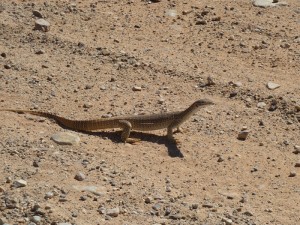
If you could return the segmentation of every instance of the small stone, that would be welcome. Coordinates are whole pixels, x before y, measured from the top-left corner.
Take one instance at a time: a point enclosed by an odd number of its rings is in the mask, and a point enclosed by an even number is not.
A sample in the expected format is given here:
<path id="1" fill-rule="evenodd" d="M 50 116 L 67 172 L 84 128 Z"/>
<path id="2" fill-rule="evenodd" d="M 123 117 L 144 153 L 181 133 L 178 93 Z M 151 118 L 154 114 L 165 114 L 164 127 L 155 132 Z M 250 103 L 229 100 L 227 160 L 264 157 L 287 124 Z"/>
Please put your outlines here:
<path id="1" fill-rule="evenodd" d="M 268 82 L 266 86 L 267 86 L 268 89 L 273 90 L 280 87 L 280 85 L 272 82 Z"/>
<path id="2" fill-rule="evenodd" d="M 149 196 L 145 198 L 145 203 L 148 204 L 149 204 L 154 200 Z"/>
<path id="3" fill-rule="evenodd" d="M 231 81 L 230 83 L 229 81 L 229 84 L 235 87 L 241 87 L 242 85 L 242 83 L 237 81 L 235 82 Z"/>
<path id="4" fill-rule="evenodd" d="M 82 105 L 84 106 L 82 107 L 87 109 L 88 108 L 92 108 L 93 106 L 93 104 L 91 103 L 85 103 Z"/>
<path id="5" fill-rule="evenodd" d="M 47 21 L 43 19 L 37 19 L 35 22 L 35 28 L 33 29 L 37 30 L 40 30 L 46 32 L 48 32 L 50 29 L 50 23 Z"/>
<path id="6" fill-rule="evenodd" d="M 295 177 L 296 176 L 296 172 L 295 171 L 291 171 L 289 175 L 289 177 Z"/>
<path id="7" fill-rule="evenodd" d="M 21 180 L 14 181 L 13 184 L 14 187 L 18 188 L 27 186 L 27 181 L 20 179 Z"/>
<path id="8" fill-rule="evenodd" d="M 9 64 L 5 64 L 4 67 L 6 69 L 11 69 L 11 65 Z"/>
<path id="9" fill-rule="evenodd" d="M 75 176 L 74 179 L 78 180 L 79 181 L 83 181 L 86 177 L 82 172 L 78 172 Z"/>
<path id="10" fill-rule="evenodd" d="M 46 52 L 42 49 L 38 49 L 40 50 L 35 51 L 35 54 L 40 55 L 40 54 L 44 54 Z"/>
<path id="11" fill-rule="evenodd" d="M 5 189 L 4 188 L 0 186 L 0 193 L 5 192 Z"/>
<path id="12" fill-rule="evenodd" d="M 52 140 L 56 143 L 62 145 L 74 145 L 79 143 L 80 141 L 80 139 L 78 135 L 68 132 L 59 132 L 55 134 L 54 133 L 51 137 L 51 141 Z"/>
<path id="13" fill-rule="evenodd" d="M 290 44 L 285 42 L 285 43 L 280 44 L 280 47 L 285 49 L 290 48 Z"/>
<path id="14" fill-rule="evenodd" d="M 45 199 L 49 199 L 53 198 L 54 194 L 53 192 L 47 192 L 45 195 Z"/>
<path id="15" fill-rule="evenodd" d="M 208 76 L 207 79 L 207 84 L 208 86 L 213 85 L 215 85 L 216 84 L 213 77 L 212 76 Z"/>
<path id="16" fill-rule="evenodd" d="M 166 188 L 166 192 L 171 192 L 172 189 L 171 189 L 170 185 L 167 185 Z"/>
<path id="17" fill-rule="evenodd" d="M 266 104 L 265 102 L 258 102 L 257 105 L 257 107 L 262 109 L 265 108 Z"/>
<path id="18" fill-rule="evenodd" d="M 161 207 L 161 205 L 157 203 L 158 204 L 153 205 L 152 208 L 153 210 L 158 211 L 159 211 L 159 210 Z"/>
<path id="19" fill-rule="evenodd" d="M 199 205 L 200 204 L 194 203 L 193 203 L 191 207 L 193 209 L 198 209 Z"/>
<path id="20" fill-rule="evenodd" d="M 300 162 L 296 162 L 295 165 L 295 167 L 300 167 Z M 0 187 L 0 189 L 1 189 L 1 188 Z M 0 192 L 1 192 L 1 191 L 0 190 Z"/>
<path id="21" fill-rule="evenodd" d="M 253 213 L 249 211 L 245 211 L 243 214 L 247 216 L 253 216 Z"/>
<path id="22" fill-rule="evenodd" d="M 33 216 L 32 218 L 32 222 L 36 223 L 40 223 L 42 219 L 40 216 Z"/>
<path id="23" fill-rule="evenodd" d="M 222 218 L 222 222 L 225 222 L 226 225 L 230 225 L 234 222 L 230 219 L 228 218 Z"/>
<path id="24" fill-rule="evenodd" d="M 141 91 L 142 89 L 142 88 L 138 86 L 135 86 L 131 89 L 134 91 Z"/>
<path id="25" fill-rule="evenodd" d="M 106 210 L 106 214 L 109 216 L 113 217 L 117 217 L 119 215 L 120 211 L 120 210 L 117 206 L 116 208 L 108 209 Z"/>
<path id="26" fill-rule="evenodd" d="M 178 220 L 186 218 L 182 215 L 180 214 L 176 214 L 174 215 L 170 215 L 169 218 L 174 220 Z"/>
<path id="27" fill-rule="evenodd" d="M 243 131 L 239 131 L 241 132 L 239 133 L 237 138 L 240 140 L 246 140 L 247 137 L 250 131 L 248 130 L 241 130 Z"/>
<path id="28" fill-rule="evenodd" d="M 2 54 L 1 52 L 1 57 L 6 58 L 6 56 L 7 56 L 5 52 L 3 52 Z"/>
<path id="29" fill-rule="evenodd" d="M 198 25 L 206 25 L 207 23 L 207 21 L 206 20 L 198 19 L 195 24 Z"/>
<path id="30" fill-rule="evenodd" d="M 36 10 L 33 10 L 32 12 L 34 16 L 38 17 L 39 18 L 43 18 L 43 17 L 42 13 Z"/>
<path id="31" fill-rule="evenodd" d="M 294 148 L 294 149 L 293 153 L 296 154 L 300 154 L 300 146 L 299 145 L 295 145 Z"/>

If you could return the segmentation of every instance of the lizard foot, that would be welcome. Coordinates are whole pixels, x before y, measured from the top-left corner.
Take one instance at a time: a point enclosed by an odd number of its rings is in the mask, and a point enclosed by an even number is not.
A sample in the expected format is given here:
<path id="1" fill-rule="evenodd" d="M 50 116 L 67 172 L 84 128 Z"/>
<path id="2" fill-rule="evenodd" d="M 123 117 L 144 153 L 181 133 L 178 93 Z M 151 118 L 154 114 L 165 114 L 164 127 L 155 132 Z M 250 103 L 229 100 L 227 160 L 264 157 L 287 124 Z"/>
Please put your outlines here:
<path id="1" fill-rule="evenodd" d="M 168 140 L 170 141 L 170 142 L 174 144 L 179 145 L 181 144 L 180 140 L 179 140 L 175 138 L 172 138 Z"/>
<path id="2" fill-rule="evenodd" d="M 135 144 L 139 144 L 137 143 L 141 141 L 141 139 L 135 138 L 127 138 L 125 142 L 126 143 Z"/>

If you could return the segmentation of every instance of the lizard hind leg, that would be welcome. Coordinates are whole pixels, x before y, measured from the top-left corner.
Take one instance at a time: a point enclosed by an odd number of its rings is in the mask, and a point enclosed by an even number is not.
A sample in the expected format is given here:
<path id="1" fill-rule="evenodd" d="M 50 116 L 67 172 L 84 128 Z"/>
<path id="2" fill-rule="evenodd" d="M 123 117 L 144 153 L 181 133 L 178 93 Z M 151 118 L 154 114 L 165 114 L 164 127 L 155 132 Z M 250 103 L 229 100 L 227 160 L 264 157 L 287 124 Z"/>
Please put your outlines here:
<path id="1" fill-rule="evenodd" d="M 121 138 L 122 142 L 126 143 L 130 143 L 132 144 L 140 141 L 140 139 L 134 138 L 129 138 L 132 127 L 132 126 L 130 122 L 126 120 L 120 120 L 119 122 L 121 127 L 122 127 L 123 131 L 122 129 Z"/>

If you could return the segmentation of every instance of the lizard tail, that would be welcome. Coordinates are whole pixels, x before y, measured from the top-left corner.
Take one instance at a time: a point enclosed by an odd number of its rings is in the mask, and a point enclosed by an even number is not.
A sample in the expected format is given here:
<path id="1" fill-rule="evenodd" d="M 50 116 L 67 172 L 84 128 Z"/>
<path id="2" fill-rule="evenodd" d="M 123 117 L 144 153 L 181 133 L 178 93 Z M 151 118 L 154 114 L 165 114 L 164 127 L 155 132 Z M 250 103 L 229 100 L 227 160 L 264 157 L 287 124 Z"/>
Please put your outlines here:
<path id="1" fill-rule="evenodd" d="M 18 113 L 23 114 L 29 114 L 43 117 L 51 119 L 53 119 L 58 123 L 68 128 L 73 129 L 78 129 L 76 122 L 76 121 L 64 118 L 51 113 L 39 111 L 24 110 L 14 109 L 0 109 L 0 111 L 5 111 Z"/>

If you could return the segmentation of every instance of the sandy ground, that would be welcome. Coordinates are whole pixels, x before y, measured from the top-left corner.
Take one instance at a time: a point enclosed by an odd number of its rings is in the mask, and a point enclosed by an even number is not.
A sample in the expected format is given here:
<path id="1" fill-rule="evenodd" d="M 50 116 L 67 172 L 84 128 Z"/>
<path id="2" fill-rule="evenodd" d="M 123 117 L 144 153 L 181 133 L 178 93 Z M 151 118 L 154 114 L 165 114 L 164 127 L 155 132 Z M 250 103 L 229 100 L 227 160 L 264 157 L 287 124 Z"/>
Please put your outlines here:
<path id="1" fill-rule="evenodd" d="M 1 122 L 0 127 L 0 224 L 74 224 L 78 225 L 93 224 L 204 224 L 270 224 L 274 225 L 300 224 L 300 62 L 300 1 L 288 0 L 288 5 L 268 8 L 254 7 L 250 0 L 230 1 L 170 1 L 164 0 L 154 3 L 138 0 L 116 1 L 13 1 L 1 0 L 0 8 L 0 108 L 29 109 L 48 111 L 73 119 L 94 119 L 109 116 L 132 114 L 147 114 L 183 110 L 200 98 L 208 98 L 216 104 L 202 109 L 183 125 L 184 132 L 173 134 L 181 143 L 177 146 L 168 142 L 165 130 L 132 133 L 133 137 L 142 138 L 141 142 L 135 145 L 121 143 L 118 129 L 89 133 L 71 131 L 46 118 L 0 111 Z M 79 136 L 81 140 L 77 145 L 60 145 L 52 141 L 50 137 L 57 132 L 70 132 Z M 41 17 L 50 23 L 49 31 L 34 29 L 37 18 Z M 250 132 L 245 141 L 236 139 L 243 128 Z M 272 90 L 265 85 L 270 81 L 281 86 Z M 213 80 L 214 85 L 206 85 L 208 76 Z"/>

